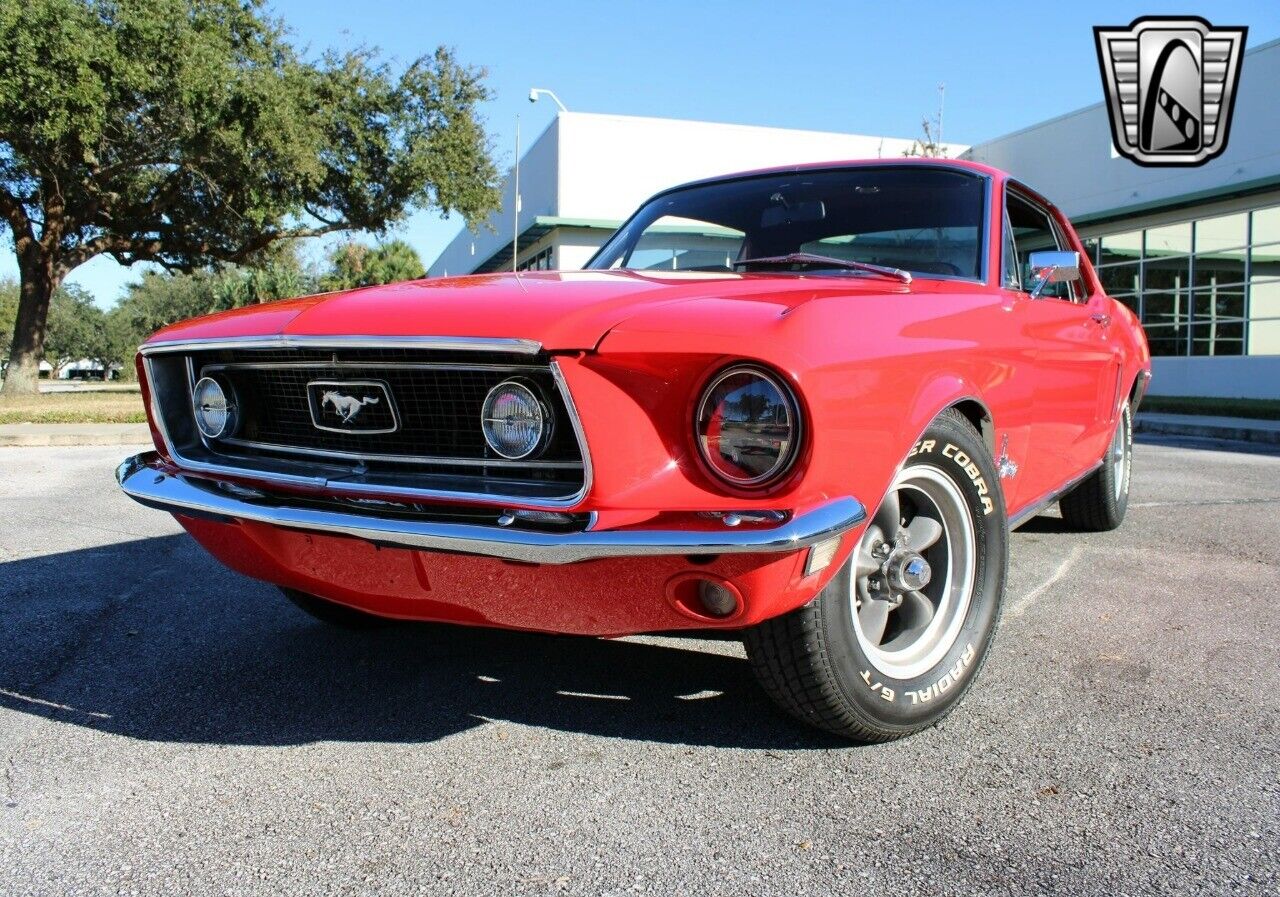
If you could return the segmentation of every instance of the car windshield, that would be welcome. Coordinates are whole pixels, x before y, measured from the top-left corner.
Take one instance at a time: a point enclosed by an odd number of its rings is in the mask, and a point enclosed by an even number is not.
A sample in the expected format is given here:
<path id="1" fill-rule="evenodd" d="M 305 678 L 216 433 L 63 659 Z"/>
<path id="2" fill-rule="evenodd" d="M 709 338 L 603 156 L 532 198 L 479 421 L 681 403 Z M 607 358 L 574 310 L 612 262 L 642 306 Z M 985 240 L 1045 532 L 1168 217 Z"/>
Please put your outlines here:
<path id="1" fill-rule="evenodd" d="M 642 207 L 602 248 L 586 267 L 593 269 L 704 271 L 751 270 L 756 259 L 761 270 L 801 272 L 826 269 L 856 276 L 868 276 L 868 272 L 807 259 L 779 267 L 778 258 L 797 254 L 898 269 L 922 277 L 981 278 L 986 179 L 966 171 L 908 165 L 866 166 L 769 174 L 695 185 L 661 194 Z"/>

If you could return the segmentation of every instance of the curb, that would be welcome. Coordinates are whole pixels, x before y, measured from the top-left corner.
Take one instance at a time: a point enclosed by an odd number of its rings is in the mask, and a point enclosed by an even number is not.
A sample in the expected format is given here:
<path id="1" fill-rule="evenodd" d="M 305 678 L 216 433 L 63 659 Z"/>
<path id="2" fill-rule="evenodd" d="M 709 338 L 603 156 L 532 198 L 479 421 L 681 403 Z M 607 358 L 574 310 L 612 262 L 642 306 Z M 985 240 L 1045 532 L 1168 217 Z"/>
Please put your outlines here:
<path id="1" fill-rule="evenodd" d="M 1153 421 L 1140 413 L 1135 417 L 1134 434 L 1151 434 L 1184 436 L 1227 441 L 1234 441 L 1273 445 L 1280 445 L 1280 429 L 1273 427 L 1253 427 L 1243 420 L 1238 423 L 1227 424 L 1207 423 L 1197 417 L 1188 415 L 1185 421 L 1167 420 L 1173 415 L 1162 415 L 1160 420 Z"/>
<path id="2" fill-rule="evenodd" d="M 152 441 L 148 424 L 22 424 L 0 425 L 0 447 L 94 446 L 107 445 L 128 445 L 147 444 Z"/>

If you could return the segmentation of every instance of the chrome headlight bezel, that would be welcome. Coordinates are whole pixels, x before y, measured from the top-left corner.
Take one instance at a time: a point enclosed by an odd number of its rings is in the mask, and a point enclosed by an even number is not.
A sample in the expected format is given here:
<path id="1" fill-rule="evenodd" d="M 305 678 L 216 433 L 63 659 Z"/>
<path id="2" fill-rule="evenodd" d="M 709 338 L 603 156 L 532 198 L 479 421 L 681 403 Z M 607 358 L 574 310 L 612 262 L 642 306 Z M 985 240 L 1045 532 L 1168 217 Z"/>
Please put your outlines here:
<path id="1" fill-rule="evenodd" d="M 793 469 L 800 454 L 804 436 L 803 413 L 797 396 L 785 379 L 778 374 L 761 365 L 753 363 L 735 363 L 720 370 L 705 383 L 698 398 L 692 423 L 694 440 L 703 464 L 716 479 L 733 487 L 746 490 L 761 489 L 774 485 L 786 477 Z M 713 447 L 706 426 L 710 420 L 710 404 L 716 400 L 717 391 L 730 379 L 746 375 L 767 384 L 777 394 L 778 404 L 786 413 L 787 436 L 775 462 L 766 470 L 753 476 L 734 476 L 722 459 L 717 457 L 719 447 Z"/>
<path id="2" fill-rule="evenodd" d="M 234 434 L 239 424 L 239 404 L 234 389 L 229 382 L 212 376 L 203 376 L 192 386 L 192 413 L 197 428 L 203 437 L 210 440 L 224 439 Z M 221 412 L 220 427 L 210 422 L 211 412 L 213 421 L 217 422 L 216 414 Z M 221 405 L 216 404 L 220 398 Z"/>
<path id="3" fill-rule="evenodd" d="M 532 459 L 543 452 L 551 440 L 554 427 L 554 417 L 547 402 L 543 399 L 534 385 L 518 379 L 507 379 L 491 388 L 483 401 L 480 418 L 482 436 L 490 449 L 504 459 L 514 461 Z M 535 436 L 527 442 L 527 446 L 513 450 L 501 443 L 492 425 L 501 420 L 494 416 L 493 404 L 504 390 L 524 398 L 527 408 L 534 412 L 531 416 L 536 422 Z"/>

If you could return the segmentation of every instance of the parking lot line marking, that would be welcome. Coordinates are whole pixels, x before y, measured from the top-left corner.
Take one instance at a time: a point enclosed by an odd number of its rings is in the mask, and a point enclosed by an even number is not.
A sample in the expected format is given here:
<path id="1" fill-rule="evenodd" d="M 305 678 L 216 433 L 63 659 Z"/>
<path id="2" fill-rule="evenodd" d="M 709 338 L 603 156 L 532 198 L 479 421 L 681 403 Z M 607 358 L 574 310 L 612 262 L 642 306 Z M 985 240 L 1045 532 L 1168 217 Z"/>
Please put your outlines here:
<path id="1" fill-rule="evenodd" d="M 1004 614 L 1008 617 L 1020 617 L 1030 605 L 1054 585 L 1063 578 L 1083 553 L 1083 546 L 1075 545 L 1066 558 L 1061 561 L 1053 574 L 1047 579 L 1020 598 L 1014 600 Z"/>
<path id="2" fill-rule="evenodd" d="M 557 694 L 561 696 L 602 700 L 609 700 L 628 701 L 632 699 L 628 696 L 622 695 L 601 694 L 595 693 L 565 690 L 557 690 Z"/>
<path id="3" fill-rule="evenodd" d="M 103 719 L 111 719 L 110 714 L 94 711 L 84 711 L 70 705 L 58 703 L 27 695 L 4 688 L 0 688 L 0 695 L 16 700 L 30 703 L 52 709 L 86 714 L 91 717 Z"/>
<path id="4" fill-rule="evenodd" d="M 1155 508 L 1175 506 L 1200 506 L 1233 505 L 1265 504 L 1280 503 L 1280 497 L 1275 498 L 1220 499 L 1167 501 L 1158 501 L 1129 504 L 1129 508 Z"/>

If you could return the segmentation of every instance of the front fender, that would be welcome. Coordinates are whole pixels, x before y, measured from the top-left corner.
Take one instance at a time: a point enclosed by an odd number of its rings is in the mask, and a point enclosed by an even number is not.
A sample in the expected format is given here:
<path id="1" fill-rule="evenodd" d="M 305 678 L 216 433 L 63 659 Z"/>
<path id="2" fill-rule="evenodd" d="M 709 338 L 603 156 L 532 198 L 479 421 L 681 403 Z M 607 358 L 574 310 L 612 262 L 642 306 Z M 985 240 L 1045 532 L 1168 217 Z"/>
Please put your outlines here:
<path id="1" fill-rule="evenodd" d="M 908 370 L 909 366 L 886 368 L 883 358 L 874 372 L 863 377 L 868 387 L 861 394 L 858 409 L 839 432 L 839 439 L 828 440 L 817 466 L 829 470 L 838 477 L 855 484 L 870 515 L 874 514 L 894 476 L 934 420 L 949 408 L 957 408 L 971 421 L 995 456 L 993 445 L 999 425 L 984 396 L 981 386 L 969 377 L 957 372 L 939 372 L 922 375 Z M 1010 451 L 1019 452 L 1025 447 L 1026 436 L 1024 432 L 1016 443 L 1010 438 Z M 853 463 L 841 463 L 841 459 L 853 459 Z"/>
<path id="2" fill-rule="evenodd" d="M 877 507 L 892 477 L 930 422 L 946 408 L 961 402 L 972 420 L 993 419 L 983 433 L 993 450 L 1007 436 L 1011 455 L 1021 456 L 1027 430 L 1016 422 L 1030 412 L 1032 401 L 1025 378 L 1019 376 L 1024 348 L 998 328 L 1006 314 L 986 296 L 892 297 L 820 297 L 798 305 L 757 299 L 701 299 L 670 305 L 637 316 L 614 328 L 593 351 L 565 361 L 564 373 L 580 410 L 595 468 L 595 486 L 588 500 L 594 510 L 641 513 L 646 509 L 803 508 L 844 495 L 854 495 L 871 510 Z M 722 366 L 743 360 L 767 365 L 787 379 L 800 399 L 807 424 L 805 446 L 793 477 L 766 493 L 735 493 L 705 473 L 692 440 L 692 413 L 701 385 Z M 1000 332 L 1002 342 L 992 347 L 991 332 Z"/>

